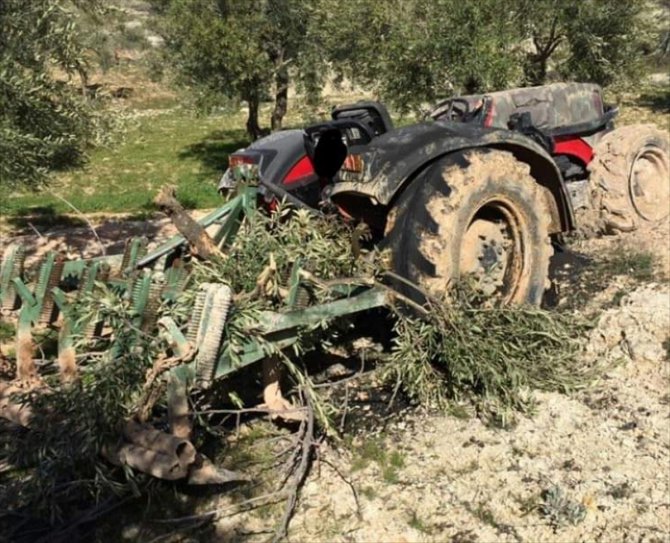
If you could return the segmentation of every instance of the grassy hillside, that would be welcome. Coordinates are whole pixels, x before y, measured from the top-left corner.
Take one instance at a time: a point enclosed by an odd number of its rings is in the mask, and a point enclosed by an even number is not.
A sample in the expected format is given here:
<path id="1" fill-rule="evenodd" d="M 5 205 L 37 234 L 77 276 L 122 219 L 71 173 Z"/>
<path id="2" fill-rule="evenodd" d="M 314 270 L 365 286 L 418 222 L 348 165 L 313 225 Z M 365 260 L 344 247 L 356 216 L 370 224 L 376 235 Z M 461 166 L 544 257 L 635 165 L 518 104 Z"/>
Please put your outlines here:
<path id="1" fill-rule="evenodd" d="M 43 192 L 16 194 L 9 197 L 0 210 L 3 214 L 15 216 L 39 213 L 56 214 L 72 210 L 52 193 L 59 195 L 83 212 L 135 212 L 151 210 L 151 200 L 159 187 L 166 183 L 176 184 L 181 200 L 190 207 L 213 207 L 220 201 L 215 191 L 216 181 L 227 165 L 227 154 L 247 143 L 241 124 L 234 116 L 218 116 L 198 117 L 184 110 L 177 109 L 155 112 L 137 118 L 121 143 L 110 148 L 98 149 L 92 152 L 89 163 L 83 168 L 58 175 L 51 186 Z"/>

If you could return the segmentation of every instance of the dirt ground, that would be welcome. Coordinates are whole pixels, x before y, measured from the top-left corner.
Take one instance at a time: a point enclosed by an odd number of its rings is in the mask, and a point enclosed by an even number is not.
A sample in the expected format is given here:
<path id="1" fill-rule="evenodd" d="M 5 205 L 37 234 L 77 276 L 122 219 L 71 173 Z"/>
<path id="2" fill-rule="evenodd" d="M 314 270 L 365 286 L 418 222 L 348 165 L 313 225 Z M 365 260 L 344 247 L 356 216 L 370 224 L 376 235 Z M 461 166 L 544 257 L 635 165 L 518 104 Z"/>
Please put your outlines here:
<path id="1" fill-rule="evenodd" d="M 586 295 L 565 281 L 559 303 L 574 303 L 579 313 L 598 316 L 583 356 L 585 363 L 597 360 L 609 368 L 593 386 L 574 394 L 538 393 L 535 416 L 522 419 L 511 430 L 486 427 L 481 421 L 414 408 L 395 415 L 382 429 L 362 432 L 354 437 L 351 448 L 322 448 L 323 463 L 318 463 L 307 481 L 290 532 L 291 541 L 394 542 L 535 542 L 610 541 L 659 543 L 670 541 L 670 287 L 668 277 L 670 250 L 670 223 L 640 232 L 571 243 L 573 249 L 590 258 L 649 250 L 655 257 L 654 276 L 639 282 L 626 275 L 607 275 L 605 286 Z M 264 541 L 267 537 L 267 520 L 254 515 L 228 517 L 217 524 L 215 537 L 228 541 Z"/>
<path id="2" fill-rule="evenodd" d="M 612 254 L 653 253 L 654 273 L 640 281 L 627 273 L 605 275 L 605 283 L 594 289 L 573 288 L 585 274 L 557 274 L 557 305 L 568 304 L 575 312 L 598 317 L 584 354 L 585 362 L 599 359 L 610 367 L 592 387 L 574 394 L 538 393 L 536 413 L 507 430 L 485 426 L 480 420 L 413 407 L 397 412 L 379 428 L 353 434 L 350 447 L 322 445 L 317 463 L 306 481 L 289 534 L 291 541 L 394 542 L 521 542 L 612 541 L 658 543 L 670 541 L 670 286 L 670 222 L 655 228 L 615 237 L 571 241 L 570 248 L 587 259 L 597 260 Z M 26 234 L 19 239 L 32 244 L 31 258 L 49 249 L 63 249 L 73 256 L 94 256 L 100 248 L 87 228 L 71 228 L 44 234 Z M 254 511 L 218 520 L 208 541 L 266 541 L 272 521 Z M 115 252 L 129 235 L 146 234 L 155 242 L 175 233 L 166 219 L 149 223 L 108 220 L 97 224 L 97 233 L 108 252 Z M 197 512 L 215 508 L 224 498 L 216 495 L 199 503 Z M 141 541 L 131 526 L 125 532 L 127 541 Z M 558 265 L 570 271 L 577 264 L 567 261 Z M 360 416 L 370 409 L 362 401 Z"/>

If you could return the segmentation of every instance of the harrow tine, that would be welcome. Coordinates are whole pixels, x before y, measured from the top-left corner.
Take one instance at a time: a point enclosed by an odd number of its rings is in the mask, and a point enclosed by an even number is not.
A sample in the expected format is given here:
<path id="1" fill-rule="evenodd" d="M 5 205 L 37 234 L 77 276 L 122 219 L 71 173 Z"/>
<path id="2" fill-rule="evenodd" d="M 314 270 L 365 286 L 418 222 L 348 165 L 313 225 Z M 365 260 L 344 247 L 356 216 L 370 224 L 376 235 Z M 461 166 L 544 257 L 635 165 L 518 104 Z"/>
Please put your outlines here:
<path id="1" fill-rule="evenodd" d="M 87 266 L 82 276 L 79 286 L 79 294 L 87 295 L 93 292 L 96 285 L 96 281 L 105 281 L 109 278 L 110 272 L 110 267 L 107 263 L 101 262 L 94 262 Z M 90 319 L 83 328 L 82 334 L 85 339 L 90 340 L 101 335 L 104 322 L 101 320 Z"/>
<path id="2" fill-rule="evenodd" d="M 122 260 L 119 271 L 119 275 L 123 275 L 136 266 L 137 262 L 146 254 L 148 241 L 146 237 L 135 237 L 128 240 L 125 246 Z"/>
<path id="3" fill-rule="evenodd" d="M 0 308 L 8 310 L 13 310 L 17 308 L 20 301 L 12 280 L 15 278 L 21 279 L 23 275 L 25 258 L 25 246 L 18 244 L 12 244 L 7 247 L 4 252 L 0 261 Z"/>
<path id="4" fill-rule="evenodd" d="M 29 319 L 22 319 L 20 315 L 17 327 L 16 346 L 16 376 L 19 381 L 24 382 L 32 382 L 39 379 L 38 374 L 37 367 L 34 359 L 36 348 L 33 337 L 31 323 Z"/>
<path id="5" fill-rule="evenodd" d="M 52 266 L 47 269 L 44 282 L 39 284 L 37 288 L 42 300 L 41 304 L 41 308 L 38 319 L 39 324 L 44 325 L 48 325 L 55 321 L 58 311 L 57 307 L 54 300 L 52 290 L 60 284 L 61 277 L 65 261 L 63 255 L 55 255 Z"/>
<path id="6" fill-rule="evenodd" d="M 189 439 L 192 431 L 192 425 L 188 400 L 189 382 L 192 380 L 188 372 L 181 371 L 181 367 L 170 371 L 167 378 L 167 395 L 168 419 L 170 431 L 174 436 L 185 439 Z M 158 324 L 166 336 L 170 346 L 178 357 L 185 358 L 194 347 L 184 336 L 172 318 L 164 317 L 159 320 Z"/>
<path id="7" fill-rule="evenodd" d="M 58 351 L 57 358 L 61 382 L 67 384 L 75 381 L 78 377 L 78 369 L 76 361 L 76 353 L 74 345 L 74 337 L 81 330 L 82 324 L 74 322 L 71 312 L 71 305 L 68 303 L 64 292 L 58 288 L 54 288 L 52 294 L 54 300 L 62 316 L 61 325 L 58 334 Z"/>

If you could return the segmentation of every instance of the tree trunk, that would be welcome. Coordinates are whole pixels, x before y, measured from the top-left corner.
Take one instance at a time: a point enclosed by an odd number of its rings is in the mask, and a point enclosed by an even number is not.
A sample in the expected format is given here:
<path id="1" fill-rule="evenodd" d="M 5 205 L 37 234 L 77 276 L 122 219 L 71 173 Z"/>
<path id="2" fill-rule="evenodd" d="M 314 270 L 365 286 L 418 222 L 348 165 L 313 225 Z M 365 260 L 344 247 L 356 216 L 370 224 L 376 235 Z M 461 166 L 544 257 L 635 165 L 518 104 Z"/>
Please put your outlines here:
<path id="1" fill-rule="evenodd" d="M 288 94 L 289 80 L 288 68 L 283 61 L 283 55 L 281 55 L 277 61 L 280 65 L 275 76 L 276 91 L 275 98 L 275 104 L 271 119 L 271 128 L 273 132 L 281 129 L 284 116 L 286 115 Z"/>
<path id="2" fill-rule="evenodd" d="M 260 101 L 258 92 L 254 91 L 248 94 L 246 99 L 248 103 L 248 116 L 246 124 L 246 130 L 250 137 L 254 140 L 258 139 L 262 134 L 258 119 Z"/>
<path id="3" fill-rule="evenodd" d="M 548 58 L 540 54 L 527 54 L 523 67 L 524 77 L 525 83 L 534 86 L 544 84 L 546 79 Z"/>

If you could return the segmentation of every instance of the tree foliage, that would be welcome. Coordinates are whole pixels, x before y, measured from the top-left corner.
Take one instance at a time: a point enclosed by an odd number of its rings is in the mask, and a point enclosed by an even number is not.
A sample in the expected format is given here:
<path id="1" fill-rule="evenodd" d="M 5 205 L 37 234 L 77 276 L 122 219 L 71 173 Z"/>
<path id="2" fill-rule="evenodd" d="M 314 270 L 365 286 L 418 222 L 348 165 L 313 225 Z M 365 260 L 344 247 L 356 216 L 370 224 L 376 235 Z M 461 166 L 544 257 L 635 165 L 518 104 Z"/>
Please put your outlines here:
<path id="1" fill-rule="evenodd" d="M 595 82 L 607 85 L 620 78 L 634 75 L 647 39 L 642 13 L 645 5 L 637 0 L 513 0 L 506 2 L 491 0 L 389 0 L 385 2 L 354 0 L 340 4 L 336 10 L 330 0 L 322 0 L 319 13 L 326 51 L 336 70 L 355 82 L 374 89 L 384 98 L 405 110 L 456 93 L 484 92 L 512 86 L 545 83 L 550 72 L 563 79 Z"/>
<path id="2" fill-rule="evenodd" d="M 605 86 L 620 78 L 634 75 L 647 40 L 647 29 L 643 19 L 644 3 L 636 0 L 519 0 L 514 8 L 523 14 L 523 34 L 532 46 L 523 59 L 525 82 L 531 84 L 544 84 L 551 62 L 555 71 L 561 78 L 596 82 Z"/>
<path id="3" fill-rule="evenodd" d="M 324 1 L 321 6 L 321 22 L 327 50 L 336 70 L 354 81 L 374 88 L 383 97 L 389 99 L 403 109 L 456 92 L 468 91 L 473 92 L 502 87 L 515 76 L 516 66 L 514 50 L 517 39 L 514 16 L 509 16 L 507 4 L 491 0 L 390 0 L 386 2 L 372 2 L 368 0 L 354 0 L 341 4 L 336 11 L 330 11 L 332 2 Z"/>
<path id="4" fill-rule="evenodd" d="M 310 3 L 303 0 L 172 0 L 167 8 L 162 0 L 159 5 L 166 14 L 164 33 L 171 53 L 181 71 L 189 81 L 230 97 L 245 101 L 249 108 L 247 131 L 254 139 L 262 133 L 259 121 L 259 105 L 273 87 L 275 95 L 275 105 L 272 117 L 272 129 L 280 129 L 286 111 L 290 73 L 314 80 L 314 55 L 308 55 L 309 41 Z"/>
<path id="5" fill-rule="evenodd" d="M 82 158 L 86 144 L 93 137 L 91 109 L 82 96 L 77 95 L 72 84 L 86 72 L 85 51 L 77 21 L 82 10 L 89 13 L 96 8 L 96 2 L 81 2 L 73 0 L 3 0 L 0 4 L 0 186 L 9 188 L 22 184 L 34 185 L 43 179 L 47 171 L 75 163 Z"/>

